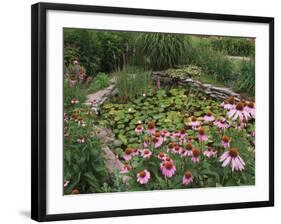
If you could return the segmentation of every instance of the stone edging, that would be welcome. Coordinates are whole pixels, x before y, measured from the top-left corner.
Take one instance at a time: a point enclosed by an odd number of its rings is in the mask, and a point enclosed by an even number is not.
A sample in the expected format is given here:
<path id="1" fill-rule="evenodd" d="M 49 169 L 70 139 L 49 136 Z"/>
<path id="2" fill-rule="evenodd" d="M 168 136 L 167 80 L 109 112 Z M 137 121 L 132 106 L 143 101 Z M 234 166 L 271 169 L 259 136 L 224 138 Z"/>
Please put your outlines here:
<path id="1" fill-rule="evenodd" d="M 155 81 L 159 80 L 165 84 L 171 83 L 178 84 L 184 86 L 190 87 L 194 89 L 198 90 L 214 98 L 225 99 L 231 96 L 235 96 L 236 100 L 240 100 L 242 99 L 241 95 L 235 92 L 229 88 L 223 87 L 217 87 L 210 84 L 205 84 L 191 78 L 174 78 L 170 77 L 163 71 L 153 71 L 152 74 L 152 79 Z"/>

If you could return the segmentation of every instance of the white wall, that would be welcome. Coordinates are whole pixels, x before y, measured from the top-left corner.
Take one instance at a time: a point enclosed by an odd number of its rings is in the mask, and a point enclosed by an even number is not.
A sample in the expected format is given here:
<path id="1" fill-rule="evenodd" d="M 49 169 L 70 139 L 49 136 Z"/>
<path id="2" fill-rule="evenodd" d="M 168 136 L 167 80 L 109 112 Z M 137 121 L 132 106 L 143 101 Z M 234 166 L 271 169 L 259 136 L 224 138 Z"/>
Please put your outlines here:
<path id="1" fill-rule="evenodd" d="M 0 150 L 0 223 L 35 223 L 29 218 L 30 210 L 30 5 L 37 1 L 12 0 L 1 1 L 0 22 L 0 63 L 0 92 L 1 105 L 0 110 L 0 139 L 1 143 Z M 175 0 L 171 1 L 163 0 L 113 0 L 71 0 L 65 1 L 61 0 L 62 3 L 71 3 L 128 7 L 162 9 L 232 14 L 238 14 L 275 17 L 275 40 L 276 60 L 275 75 L 276 91 L 275 95 L 276 103 L 276 128 L 275 157 L 280 159 L 280 120 L 279 115 L 281 111 L 279 97 L 281 96 L 280 84 L 280 63 L 280 40 L 280 5 L 278 8 L 278 1 L 263 1 L 237 0 L 233 1 L 217 0 Z M 243 223 L 264 222 L 277 219 L 281 211 L 280 202 L 280 194 L 281 180 L 280 163 L 276 160 L 276 208 L 266 208 L 220 211 L 202 212 L 179 214 L 160 215 L 101 219 L 95 220 L 71 221 L 66 223 L 120 223 L 124 224 L 153 222 L 162 223 L 188 222 L 201 223 L 234 223 L 238 221 Z"/>

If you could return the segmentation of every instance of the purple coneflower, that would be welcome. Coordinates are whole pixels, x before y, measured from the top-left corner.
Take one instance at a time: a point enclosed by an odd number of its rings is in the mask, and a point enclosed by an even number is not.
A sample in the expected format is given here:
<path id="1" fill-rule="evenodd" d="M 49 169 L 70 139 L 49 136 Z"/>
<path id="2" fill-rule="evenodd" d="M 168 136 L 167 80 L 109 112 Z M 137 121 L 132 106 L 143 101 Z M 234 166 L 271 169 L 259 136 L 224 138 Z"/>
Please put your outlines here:
<path id="1" fill-rule="evenodd" d="M 192 126 L 193 129 L 195 129 L 201 125 L 200 120 L 199 122 L 195 116 L 194 115 L 191 119 L 190 123 L 189 121 L 189 126 Z"/>
<path id="2" fill-rule="evenodd" d="M 209 158 L 214 157 L 217 155 L 217 151 L 214 149 L 210 147 L 209 147 L 205 150 L 204 150 L 203 154 L 207 157 Z"/>
<path id="3" fill-rule="evenodd" d="M 66 187 L 69 185 L 70 181 L 69 180 L 65 180 L 63 186 Z"/>
<path id="4" fill-rule="evenodd" d="M 75 97 L 71 99 L 71 104 L 74 105 L 79 103 L 79 99 L 78 101 Z"/>
<path id="5" fill-rule="evenodd" d="M 193 163 L 197 163 L 200 162 L 200 156 L 201 152 L 200 149 L 194 148 L 192 150 L 192 155 L 191 153 L 192 158 L 191 159 Z"/>
<path id="6" fill-rule="evenodd" d="M 221 141 L 221 145 L 225 148 L 229 148 L 230 147 L 230 143 L 231 139 L 229 136 L 223 136 L 222 140 Z"/>
<path id="7" fill-rule="evenodd" d="M 239 152 L 238 152 L 237 148 L 230 148 L 230 149 L 222 154 L 219 161 L 222 162 L 222 167 L 226 167 L 227 165 L 231 165 L 232 169 L 232 171 L 240 171 L 244 170 L 245 163 L 244 163 L 243 159 L 239 156 Z"/>
<path id="8" fill-rule="evenodd" d="M 125 152 L 124 150 L 123 158 L 127 161 L 131 160 L 132 159 L 132 155 L 134 150 L 132 148 L 128 147 L 129 148 L 126 148 Z"/>
<path id="9" fill-rule="evenodd" d="M 161 160 L 166 160 L 167 156 L 164 152 L 160 152 L 157 157 Z"/>
<path id="10" fill-rule="evenodd" d="M 240 103 L 237 103 L 236 107 L 232 109 L 227 113 L 228 117 L 234 119 L 232 120 L 237 120 L 235 119 L 239 118 L 241 122 L 242 120 L 246 119 L 247 120 L 250 115 L 249 114 L 245 109 L 244 104 L 243 102 L 238 102 Z"/>
<path id="11" fill-rule="evenodd" d="M 224 109 L 229 110 L 233 109 L 234 107 L 235 109 L 235 98 L 232 96 L 230 97 L 224 101 L 221 105 Z"/>
<path id="12" fill-rule="evenodd" d="M 81 144 L 85 142 L 85 138 L 82 136 L 77 139 L 77 143 Z"/>
<path id="13" fill-rule="evenodd" d="M 149 121 L 151 122 L 148 122 L 147 128 L 147 132 L 152 135 L 154 134 L 156 130 L 155 127 L 155 123 L 153 121 Z"/>
<path id="14" fill-rule="evenodd" d="M 254 102 L 248 102 L 245 107 L 245 111 L 253 118 L 255 118 L 255 106 Z"/>
<path id="15" fill-rule="evenodd" d="M 198 135 L 197 136 L 199 141 L 201 142 L 208 141 L 208 136 L 205 134 L 205 130 L 203 128 L 199 128 L 198 131 Z"/>
<path id="16" fill-rule="evenodd" d="M 228 121 L 224 118 L 222 118 L 215 120 L 213 123 L 214 125 L 221 129 L 225 129 L 230 127 L 230 125 Z"/>
<path id="17" fill-rule="evenodd" d="M 151 157 L 150 156 L 152 155 L 152 152 L 148 149 L 144 149 L 141 151 L 141 155 L 142 157 L 147 159 Z"/>
<path id="18" fill-rule="evenodd" d="M 150 176 L 150 172 L 145 169 L 145 170 L 140 171 L 137 175 L 137 182 L 141 184 L 144 184 L 148 183 L 149 180 L 151 175 Z"/>
<path id="19" fill-rule="evenodd" d="M 143 129 L 144 130 L 141 124 L 138 124 L 135 129 L 135 132 L 138 134 L 142 133 Z"/>
<path id="20" fill-rule="evenodd" d="M 193 182 L 193 177 L 191 172 L 190 171 L 186 171 L 184 174 L 183 178 L 182 179 L 182 184 L 185 186 L 187 186 Z"/>
<path id="21" fill-rule="evenodd" d="M 174 174 L 176 170 L 176 168 L 173 163 L 172 161 L 167 161 L 167 160 L 163 162 L 162 162 L 160 167 L 162 172 L 163 176 L 168 177 L 172 177 Z"/>
<path id="22" fill-rule="evenodd" d="M 173 148 L 172 152 L 176 154 L 181 154 L 182 150 L 182 148 L 177 144 L 175 144 Z"/>
<path id="23" fill-rule="evenodd" d="M 154 144 L 154 147 L 157 148 L 161 147 L 164 141 L 163 137 L 161 136 L 160 132 L 155 132 L 154 136 L 152 140 Z"/>
<path id="24" fill-rule="evenodd" d="M 133 168 L 131 166 L 127 164 L 123 164 L 120 170 L 120 173 L 125 174 L 123 173 L 127 173 Z"/>
<path id="25" fill-rule="evenodd" d="M 206 122 L 211 122 L 215 120 L 214 115 L 213 117 L 212 112 L 208 111 L 210 112 L 207 112 L 203 118 Z"/>
<path id="26" fill-rule="evenodd" d="M 169 152 L 173 151 L 173 149 L 175 145 L 173 142 L 170 142 L 168 145 L 167 151 Z"/>

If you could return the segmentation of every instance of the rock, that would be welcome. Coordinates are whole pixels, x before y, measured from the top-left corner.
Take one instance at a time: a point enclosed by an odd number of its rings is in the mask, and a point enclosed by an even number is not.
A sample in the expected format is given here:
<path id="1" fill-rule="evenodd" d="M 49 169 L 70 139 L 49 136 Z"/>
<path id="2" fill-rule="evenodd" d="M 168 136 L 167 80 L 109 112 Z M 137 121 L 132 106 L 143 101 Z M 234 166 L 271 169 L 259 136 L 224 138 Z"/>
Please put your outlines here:
<path id="1" fill-rule="evenodd" d="M 193 80 L 192 78 L 183 79 L 177 78 L 172 79 L 167 76 L 165 72 L 161 71 L 156 71 L 151 73 L 154 80 L 160 79 L 161 82 L 166 83 L 172 83 L 174 84 L 175 82 L 181 85 L 195 89 L 205 93 L 206 94 L 214 98 L 218 98 L 223 100 L 231 96 L 234 96 L 237 101 L 241 100 L 242 98 L 240 95 L 229 88 L 213 86 L 212 84 L 204 84 L 197 80 Z"/>

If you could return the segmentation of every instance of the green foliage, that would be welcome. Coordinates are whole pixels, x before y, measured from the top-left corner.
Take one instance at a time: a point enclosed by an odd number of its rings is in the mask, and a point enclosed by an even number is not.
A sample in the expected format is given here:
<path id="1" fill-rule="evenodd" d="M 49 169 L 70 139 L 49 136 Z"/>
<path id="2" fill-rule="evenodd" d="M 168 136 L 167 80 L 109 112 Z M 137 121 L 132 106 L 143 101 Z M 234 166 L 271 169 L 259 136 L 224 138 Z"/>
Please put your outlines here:
<path id="1" fill-rule="evenodd" d="M 172 34 L 150 33 L 140 33 L 137 41 L 137 45 L 141 51 L 145 58 L 146 63 L 154 70 L 161 70 L 169 68 L 174 67 L 180 63 L 183 56 L 187 48 L 187 45 L 183 35 Z"/>
<path id="2" fill-rule="evenodd" d="M 185 65 L 179 68 L 173 69 L 169 69 L 166 71 L 168 76 L 174 78 L 178 78 L 182 79 L 189 78 L 194 78 L 201 76 L 202 72 L 201 68 L 197 66 L 193 65 Z"/>
<path id="3" fill-rule="evenodd" d="M 116 75 L 117 79 L 116 83 L 116 87 L 118 91 L 118 97 L 121 102 L 126 102 L 130 99 L 134 99 L 135 97 L 140 96 L 144 94 L 148 91 L 151 86 L 151 72 L 149 71 L 141 71 L 143 72 L 136 70 L 135 72 L 134 70 L 130 71 L 123 70 L 123 71 L 117 73 Z"/>
<path id="4" fill-rule="evenodd" d="M 66 49 L 68 46 L 72 46 L 72 48 L 76 48 L 76 53 L 73 55 L 78 56 L 79 56 L 79 58 L 80 63 L 84 66 L 88 75 L 92 76 L 96 73 L 99 68 L 100 64 L 100 57 L 101 47 L 96 35 L 96 33 L 90 30 L 82 29 L 75 29 L 65 28 L 64 31 L 64 45 Z M 74 58 L 77 60 L 78 58 Z"/>
<path id="5" fill-rule="evenodd" d="M 255 64 L 254 60 L 246 61 L 245 60 L 241 62 L 240 73 L 238 77 L 238 81 L 235 88 L 239 91 L 243 91 L 253 96 L 255 95 Z"/>
<path id="6" fill-rule="evenodd" d="M 247 56 L 247 57 L 256 55 L 255 54 L 255 41 L 254 39 L 250 39 L 233 37 L 221 37 L 223 38 L 213 39 L 212 39 L 211 43 L 214 50 L 218 51 L 222 51 L 226 53 L 227 55 L 240 56 Z"/>
<path id="7" fill-rule="evenodd" d="M 88 93 L 93 93 L 106 87 L 109 86 L 110 82 L 109 76 L 107 74 L 103 73 L 98 73 L 93 79 L 90 85 L 87 90 Z"/>
<path id="8" fill-rule="evenodd" d="M 123 68 L 125 68 L 128 64 L 129 57 L 132 57 L 134 50 L 134 45 L 130 42 L 132 42 L 133 35 L 131 33 L 127 32 L 110 32 L 105 31 L 101 32 L 97 32 L 97 34 L 98 40 L 101 46 L 101 55 L 100 53 L 101 61 L 101 70 L 104 71 L 108 72 L 113 71 L 117 71 Z"/>
<path id="9" fill-rule="evenodd" d="M 210 45 L 209 41 L 207 41 L 201 40 L 198 45 L 194 47 L 193 51 L 192 55 L 193 53 L 192 59 L 193 57 L 193 63 L 201 67 L 205 73 L 209 75 L 214 79 L 220 81 L 224 81 L 226 82 L 230 80 L 233 80 L 233 65 L 231 62 L 222 52 L 214 51 Z"/>
<path id="10" fill-rule="evenodd" d="M 161 89 L 156 92 L 152 91 L 148 91 L 145 96 L 140 96 L 135 99 L 129 100 L 126 104 L 117 102 L 108 102 L 103 105 L 101 109 L 101 117 L 99 120 L 100 124 L 105 124 L 112 129 L 116 136 L 124 145 L 131 144 L 136 144 L 138 139 L 135 131 L 136 124 L 140 121 L 144 123 L 150 120 L 154 120 L 160 129 L 165 129 L 170 131 L 177 130 L 184 127 L 189 122 L 187 118 L 193 115 L 198 116 L 202 116 L 209 110 L 213 112 L 215 116 L 220 116 L 224 114 L 220 107 L 219 102 L 207 97 L 199 92 L 197 94 L 177 88 L 174 88 L 170 90 Z M 206 107 L 210 108 L 206 109 Z"/>
<path id="11" fill-rule="evenodd" d="M 88 107 L 81 105 L 74 105 L 71 107 L 65 107 L 64 126 L 64 180 L 70 182 L 64 189 L 64 194 L 71 194 L 74 189 L 82 193 L 102 192 L 102 188 L 105 182 L 110 180 L 104 165 L 104 160 L 101 154 L 102 150 L 99 142 L 92 134 L 93 117 L 91 112 Z M 83 138 L 83 143 L 78 141 Z M 79 123 L 80 120 L 83 123 Z"/>

